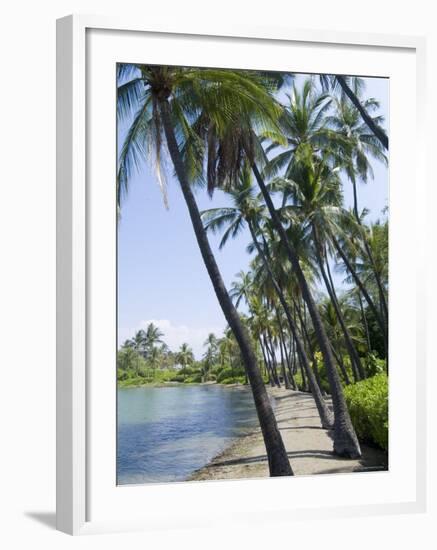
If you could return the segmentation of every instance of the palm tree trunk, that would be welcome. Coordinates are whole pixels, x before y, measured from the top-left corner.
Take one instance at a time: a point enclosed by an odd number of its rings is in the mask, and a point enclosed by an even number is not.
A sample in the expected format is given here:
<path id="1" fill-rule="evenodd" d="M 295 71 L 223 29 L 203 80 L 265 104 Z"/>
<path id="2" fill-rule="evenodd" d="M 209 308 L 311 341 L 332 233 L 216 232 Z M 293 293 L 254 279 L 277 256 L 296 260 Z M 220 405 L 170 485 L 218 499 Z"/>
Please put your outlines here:
<path id="1" fill-rule="evenodd" d="M 337 352 L 332 344 L 331 345 L 331 349 L 334 356 L 336 360 L 344 380 L 346 385 L 350 385 L 351 383 L 346 369 L 342 359 L 340 355 Z"/>
<path id="2" fill-rule="evenodd" d="M 287 454 L 260 371 L 257 364 L 256 356 L 251 345 L 249 336 L 227 291 L 204 229 L 199 210 L 187 176 L 184 164 L 177 142 L 171 118 L 170 104 L 167 99 L 160 99 L 160 110 L 169 153 L 185 199 L 199 248 L 217 297 L 225 317 L 238 343 L 250 383 L 257 413 L 265 444 L 268 459 L 270 476 L 294 475 Z"/>
<path id="3" fill-rule="evenodd" d="M 290 389 L 290 383 L 287 374 L 285 366 L 285 356 L 283 346 L 282 325 L 277 307 L 273 305 L 275 311 L 275 315 L 278 325 L 278 337 L 280 357 L 281 373 L 283 378 L 284 384 L 286 389 Z"/>
<path id="4" fill-rule="evenodd" d="M 335 311 L 342 330 L 350 359 L 355 381 L 358 381 L 366 377 L 360 360 L 360 359 L 352 341 L 352 338 L 344 320 L 336 295 L 334 286 L 331 287 L 330 281 L 327 275 L 324 265 L 324 261 L 321 254 L 321 246 L 316 226 L 313 224 L 312 230 L 314 239 L 316 256 L 324 282 Z"/>
<path id="5" fill-rule="evenodd" d="M 263 347 L 265 354 L 265 362 L 268 373 L 270 386 L 273 387 L 275 386 L 276 382 L 273 370 L 273 366 L 271 362 L 270 352 L 266 338 L 266 337 L 263 333 Z"/>
<path id="6" fill-rule="evenodd" d="M 333 290 L 334 296 L 337 298 L 333 281 L 330 268 L 328 262 L 326 262 L 327 272 L 331 287 Z M 345 382 L 348 386 L 350 383 L 346 370 L 343 363 L 340 367 L 340 362 L 339 364 L 340 368 L 344 377 L 345 381 Z M 367 378 L 367 374 L 363 367 L 361 362 L 361 366 L 363 369 L 363 374 L 364 372 L 363 378 Z M 338 363 L 338 356 L 334 353 Z M 361 302 L 361 297 L 359 292 L 358 293 Z"/>
<path id="7" fill-rule="evenodd" d="M 297 390 L 297 384 L 294 377 L 292 359 L 290 355 L 290 351 L 287 347 L 285 340 L 284 341 L 284 349 L 286 357 L 288 372 L 291 383 L 292 389 Z"/>
<path id="8" fill-rule="evenodd" d="M 271 361 L 272 370 L 274 381 L 277 387 L 281 387 L 277 370 L 277 364 L 275 352 L 270 333 L 271 332 L 267 331 L 266 341 L 266 345 Z"/>
<path id="9" fill-rule="evenodd" d="M 295 340 L 296 339 L 292 338 L 290 344 L 289 354 L 290 352 L 292 355 L 292 370 L 293 374 L 296 374 L 297 372 L 296 353 L 295 346 Z"/>
<path id="10" fill-rule="evenodd" d="M 272 387 L 273 386 L 274 386 L 270 373 L 268 362 L 268 360 L 266 354 L 261 336 L 259 336 L 259 344 L 261 348 L 261 353 L 262 351 L 264 365 L 265 373 L 267 376 Z"/>
<path id="11" fill-rule="evenodd" d="M 296 300 L 292 298 L 294 307 L 295 319 L 297 314 L 299 320 L 300 328 L 300 332 L 302 336 L 304 343 L 308 353 L 313 359 L 314 356 L 314 351 L 309 334 L 307 329 L 307 325 L 305 317 L 305 306 L 302 313 L 300 306 L 300 300 L 298 299 Z"/>
<path id="12" fill-rule="evenodd" d="M 289 348 L 287 345 L 287 335 L 289 339 L 293 338 L 291 334 L 287 334 L 287 331 L 282 328 L 281 331 L 281 341 L 283 346 L 285 358 L 289 374 L 289 378 L 294 389 L 296 389 L 293 373 L 292 366 L 292 361 Z"/>
<path id="13" fill-rule="evenodd" d="M 366 238 L 364 231 L 362 237 L 363 238 L 364 248 L 369 259 L 379 292 L 379 298 L 382 309 L 381 317 L 382 315 L 384 326 L 388 327 L 388 310 L 387 301 L 385 297 L 384 287 L 378 272 L 372 252 Z M 355 217 L 359 226 L 364 229 L 358 212 L 358 202 L 357 185 L 354 177 L 351 179 L 354 193 L 354 211 Z M 370 353 L 370 346 L 369 329 L 367 325 L 367 321 L 363 313 L 363 305 L 359 293 L 361 312 L 363 317 L 369 351 Z M 387 347 L 385 343 L 387 361 L 388 360 Z"/>
<path id="14" fill-rule="evenodd" d="M 336 75 L 336 79 L 339 84 L 346 95 L 360 113 L 363 119 L 366 124 L 376 137 L 387 150 L 389 147 L 389 141 L 388 137 L 385 133 L 372 119 L 369 115 L 366 110 L 362 105 L 358 98 L 348 85 L 343 76 L 339 75 Z"/>
<path id="15" fill-rule="evenodd" d="M 373 255 L 365 234 L 363 225 L 359 215 L 358 205 L 358 201 L 355 176 L 352 179 L 354 202 L 353 209 L 356 220 L 362 231 L 362 237 L 365 251 L 367 255 L 370 262 L 377 286 L 379 290 L 380 299 L 383 311 L 383 315 L 385 324 L 388 324 L 388 308 L 386 299 L 385 294 L 385 290 L 380 277 L 377 270 Z"/>
<path id="16" fill-rule="evenodd" d="M 359 277 L 356 271 L 351 263 L 348 259 L 342 248 L 337 240 L 335 236 L 331 235 L 331 239 L 337 252 L 342 259 L 346 267 L 352 276 L 355 282 L 359 288 L 375 317 L 375 319 L 379 326 L 383 335 L 384 346 L 385 348 L 387 358 L 388 356 L 388 337 L 387 326 L 384 322 L 373 301 Z"/>
<path id="17" fill-rule="evenodd" d="M 317 407 L 322 425 L 326 429 L 331 429 L 333 425 L 332 415 L 323 397 L 313 372 L 311 368 L 303 346 L 301 342 L 287 302 L 280 286 L 270 266 L 271 260 L 264 237 L 263 238 L 266 251 L 262 249 L 257 239 L 252 223 L 248 221 L 249 228 L 253 242 L 262 261 L 269 275 L 271 281 L 284 311 L 292 334 L 295 340 L 298 352 L 301 359 L 303 368 L 302 373 L 305 371 L 309 384 L 310 389 Z"/>
<path id="18" fill-rule="evenodd" d="M 357 294 L 360 307 L 361 316 L 363 325 L 365 330 L 367 347 L 368 348 L 368 352 L 371 353 L 371 346 L 369 330 L 367 320 L 365 314 L 362 300 L 360 292 L 357 293 Z"/>
<path id="19" fill-rule="evenodd" d="M 313 370 L 322 395 L 326 395 L 326 393 L 322 386 L 322 385 L 318 368 L 316 368 L 316 364 L 314 351 L 309 334 L 307 328 L 305 314 L 305 304 L 303 304 L 303 315 L 299 307 L 299 303 L 293 299 L 294 306 L 294 310 L 298 317 L 300 322 L 301 332 L 303 339 L 307 344 L 308 353 L 314 366 Z"/>
<path id="20" fill-rule="evenodd" d="M 279 337 L 281 353 L 281 357 L 283 362 L 285 361 L 287 365 L 288 375 L 284 366 L 283 370 L 283 374 L 286 387 L 288 389 L 292 388 L 295 389 L 295 383 L 293 375 L 290 366 L 290 362 L 285 342 L 284 337 L 283 325 L 280 316 L 280 314 L 277 309 L 275 309 L 279 327 Z"/>
<path id="21" fill-rule="evenodd" d="M 252 163 L 252 169 L 270 214 L 274 226 L 288 254 L 289 259 L 296 274 L 302 294 L 308 308 L 316 335 L 324 360 L 330 386 L 335 419 L 333 432 L 334 446 L 334 452 L 340 456 L 352 458 L 357 458 L 361 456 L 361 450 L 346 404 L 340 379 L 338 374 L 328 338 L 315 302 L 295 251 L 288 239 L 285 230 L 277 213 L 269 193 L 255 163 Z"/>
<path id="22" fill-rule="evenodd" d="M 281 371 L 284 382 L 284 384 L 286 389 L 291 389 L 291 385 L 288 376 L 285 364 L 286 364 L 286 360 L 285 358 L 283 344 L 282 340 L 282 336 L 280 334 L 279 339 L 280 356 L 281 360 Z"/>

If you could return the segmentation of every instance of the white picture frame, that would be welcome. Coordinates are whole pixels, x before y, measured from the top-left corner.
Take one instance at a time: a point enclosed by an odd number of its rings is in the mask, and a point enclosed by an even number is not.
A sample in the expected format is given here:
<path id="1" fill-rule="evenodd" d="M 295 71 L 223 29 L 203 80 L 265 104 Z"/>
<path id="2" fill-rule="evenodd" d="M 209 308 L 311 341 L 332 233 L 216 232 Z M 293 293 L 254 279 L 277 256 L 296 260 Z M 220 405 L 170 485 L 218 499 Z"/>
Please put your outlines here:
<path id="1" fill-rule="evenodd" d="M 107 33 L 106 40 L 114 42 L 117 32 L 138 40 L 147 36 L 161 40 L 221 40 L 228 43 L 266 47 L 311 46 L 328 49 L 335 55 L 335 48 L 385 53 L 390 52 L 414 58 L 415 73 L 414 84 L 416 99 L 413 109 L 416 139 L 413 194 L 424 190 L 423 127 L 423 94 L 425 74 L 425 40 L 420 37 L 344 33 L 287 29 L 238 27 L 220 28 L 152 26 L 140 21 L 92 16 L 73 15 L 57 21 L 57 411 L 57 529 L 70 534 L 153 528 L 165 525 L 159 519 L 159 503 L 175 499 L 175 503 L 188 502 L 192 509 L 191 520 L 168 511 L 164 522 L 175 524 L 206 525 L 213 519 L 196 512 L 196 501 L 207 499 L 209 493 L 214 492 L 214 499 L 223 505 L 231 494 L 230 486 L 236 482 L 241 501 L 236 500 L 236 510 L 224 507 L 230 519 L 244 521 L 290 517 L 299 518 L 425 511 L 426 498 L 426 473 L 425 330 L 424 281 L 425 263 L 419 236 L 423 221 L 416 213 L 416 294 L 408 307 L 415 309 L 416 327 L 414 347 L 416 371 L 414 429 L 414 445 L 408 465 L 410 486 L 404 497 L 399 497 L 387 486 L 387 494 L 378 499 L 354 497 L 348 502 L 328 504 L 333 476 L 322 476 L 317 478 L 280 479 L 298 491 L 318 491 L 318 506 L 302 499 L 300 504 L 277 500 L 278 480 L 250 481 L 165 485 L 146 488 L 153 496 L 157 513 L 156 517 L 141 504 L 138 515 L 118 517 L 116 505 L 94 516 L 89 512 L 93 503 L 114 498 L 126 505 L 129 488 L 117 488 L 119 496 L 108 495 L 102 485 L 94 484 L 95 472 L 93 446 L 95 415 L 90 413 L 97 398 L 91 370 L 93 345 L 90 328 L 97 303 L 93 303 L 92 245 L 90 236 L 94 218 L 89 181 L 94 169 L 89 163 L 90 141 L 87 126 L 93 104 L 89 88 L 90 74 L 89 50 L 98 51 L 99 43 L 88 39 L 95 30 Z M 101 400 L 104 407 L 110 407 L 115 398 L 110 385 L 103 383 Z M 265 492 L 267 504 L 261 508 L 254 497 L 260 491 Z M 238 506 L 244 502 L 250 507 L 238 514 Z M 163 58 L 167 64 L 170 53 L 163 49 Z M 396 120 L 392 121 L 391 133 L 396 131 Z M 110 262 L 113 255 L 101 259 Z M 399 200 L 398 217 L 403 203 Z M 277 504 L 268 503 L 273 497 Z M 107 433 L 114 427 L 109 423 Z M 112 146 L 115 152 L 115 134 Z M 376 478 L 374 488 L 381 480 Z M 391 348 L 397 344 L 391 340 Z"/>

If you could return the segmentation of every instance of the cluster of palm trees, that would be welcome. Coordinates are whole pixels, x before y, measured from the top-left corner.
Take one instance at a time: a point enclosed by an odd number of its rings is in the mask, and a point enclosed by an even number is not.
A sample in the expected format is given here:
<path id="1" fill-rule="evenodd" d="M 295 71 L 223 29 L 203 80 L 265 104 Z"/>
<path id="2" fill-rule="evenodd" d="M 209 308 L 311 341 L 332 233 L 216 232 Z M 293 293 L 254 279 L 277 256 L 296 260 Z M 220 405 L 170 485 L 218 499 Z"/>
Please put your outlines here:
<path id="1" fill-rule="evenodd" d="M 194 354 L 192 349 L 188 343 L 182 343 L 179 349 L 175 352 L 171 351 L 167 343 L 163 340 L 164 334 L 152 321 L 147 325 L 146 330 L 142 329 L 138 330 L 131 339 L 127 339 L 122 345 L 122 349 L 131 349 L 135 351 L 137 359 L 142 357 L 154 371 L 158 368 L 167 368 L 179 365 L 183 368 L 185 368 L 194 362 Z"/>
<path id="2" fill-rule="evenodd" d="M 187 342 L 183 342 L 178 349 L 173 351 L 164 340 L 164 333 L 152 322 L 147 325 L 146 330 L 142 329 L 136 331 L 133 337 L 124 341 L 118 353 L 118 365 L 124 380 L 130 376 L 136 381 L 145 377 L 150 378 L 150 373 L 146 370 L 152 370 L 150 382 L 160 381 L 159 377 L 155 376 L 158 371 L 165 372 L 170 376 L 168 381 L 193 381 L 187 374 L 195 375 L 194 380 L 201 382 L 213 382 L 217 380 L 217 375 L 224 370 L 231 372 L 232 378 L 237 377 L 241 370 L 241 357 L 238 345 L 230 329 L 226 329 L 220 338 L 213 333 L 209 333 L 203 344 L 204 352 L 201 359 L 196 360 L 192 347 Z"/>
<path id="3" fill-rule="evenodd" d="M 161 362 L 163 357 L 168 354 L 169 350 L 167 344 L 162 340 L 163 334 L 159 328 L 152 323 L 149 323 L 146 330 L 142 329 L 138 330 L 132 338 L 125 341 L 122 348 L 128 348 L 134 350 L 136 353 L 136 359 L 135 363 L 136 367 L 136 374 L 138 377 L 139 371 L 139 363 L 138 359 L 141 357 L 148 362 L 154 372 Z"/>
<path id="4" fill-rule="evenodd" d="M 361 380 L 369 375 L 365 357 L 374 352 L 376 339 L 387 359 L 388 331 L 387 282 L 387 221 L 369 224 L 358 202 L 357 183 L 372 177 L 372 158 L 386 163 L 388 142 L 375 99 L 362 99 L 362 79 L 327 75 L 308 77 L 301 85 L 292 74 L 269 74 L 257 72 L 123 64 L 118 66 L 118 116 L 129 119 L 129 128 L 120 151 L 118 170 L 118 201 L 122 201 L 133 171 L 151 154 L 165 199 L 165 180 L 161 168 L 163 156 L 169 156 L 185 200 L 201 255 L 236 345 L 252 390 L 272 476 L 293 474 L 266 389 L 256 348 L 260 349 L 270 382 L 295 387 L 294 377 L 298 368 L 317 405 L 323 427 L 332 430 L 334 452 L 343 457 L 358 458 L 362 452 L 343 396 L 343 384 Z M 254 256 L 249 273 L 241 273 L 228 293 L 208 240 L 207 231 L 222 232 L 221 247 L 246 227 L 250 236 L 249 250 Z M 211 196 L 217 187 L 227 193 L 233 205 L 199 212 L 193 189 L 204 184 Z M 342 269 L 351 289 L 344 293 L 337 292 L 332 271 Z M 351 185 L 354 201 L 349 211 L 343 202 L 344 185 Z M 318 365 L 322 365 L 332 403 L 332 409 L 325 398 Z M 237 309 L 244 302 L 248 310 L 248 319 L 242 318 Z"/>

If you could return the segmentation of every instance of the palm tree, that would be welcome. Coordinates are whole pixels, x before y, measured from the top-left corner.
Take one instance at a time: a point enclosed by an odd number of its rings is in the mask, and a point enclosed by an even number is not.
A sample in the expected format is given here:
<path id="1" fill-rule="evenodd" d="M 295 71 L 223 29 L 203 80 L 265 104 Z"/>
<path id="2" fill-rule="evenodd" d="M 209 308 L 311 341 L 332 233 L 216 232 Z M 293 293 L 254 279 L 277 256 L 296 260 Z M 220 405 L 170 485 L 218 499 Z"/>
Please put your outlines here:
<path id="1" fill-rule="evenodd" d="M 368 305 L 372 311 L 374 317 L 379 326 L 382 335 L 386 353 L 388 349 L 388 313 L 384 307 L 381 295 L 386 292 L 387 280 L 383 275 L 384 268 L 380 264 L 381 276 L 379 273 L 372 252 L 372 261 L 369 260 L 369 255 L 365 250 L 363 242 L 365 240 L 370 251 L 372 244 L 369 240 L 370 235 L 368 229 L 363 227 L 363 223 L 357 224 L 355 216 L 349 212 L 343 211 L 341 216 L 338 220 L 339 227 L 341 230 L 338 235 L 331 234 L 331 240 L 336 253 L 341 259 L 347 271 L 350 275 L 348 282 L 353 281 L 358 287 Z M 377 276 L 380 282 L 377 286 L 377 292 L 381 305 L 380 311 L 376 306 L 374 298 L 367 288 L 370 284 L 372 277 L 376 281 Z M 361 280 L 363 273 L 360 274 L 360 263 L 368 265 L 365 276 L 366 281 Z M 388 264 L 388 255 L 384 254 L 382 260 L 382 265 L 386 267 Z M 387 240 L 387 252 L 388 254 L 388 242 Z M 367 257 L 368 260 L 363 259 Z"/>
<path id="2" fill-rule="evenodd" d="M 146 329 L 144 339 L 144 346 L 146 354 L 150 354 L 153 350 L 156 344 L 163 344 L 162 338 L 164 335 L 162 331 L 156 326 L 152 323 L 149 323 Z"/>
<path id="3" fill-rule="evenodd" d="M 133 105 L 136 112 L 120 154 L 118 176 L 118 193 L 119 199 L 127 189 L 128 180 L 134 166 L 143 158 L 148 144 L 152 144 L 155 154 L 158 179 L 162 182 L 160 163 L 164 139 L 187 206 L 200 251 L 224 315 L 237 340 L 251 387 L 266 448 L 271 476 L 293 475 L 287 455 L 248 334 L 228 294 L 205 232 L 191 185 L 192 181 L 201 178 L 202 164 L 198 154 L 204 143 L 192 127 L 207 128 L 214 124 L 214 134 L 205 135 L 211 150 L 211 138 L 229 131 L 230 122 L 250 113 L 262 118 L 276 116 L 277 108 L 262 83 L 259 77 L 248 73 L 225 70 L 185 68 L 158 66 L 136 65 L 137 75 L 128 83 L 123 84 L 123 92 L 118 95 L 121 116 Z M 119 70 L 120 79 L 132 74 L 132 66 L 120 65 Z M 208 164 L 208 177 L 212 167 Z"/>
<path id="4" fill-rule="evenodd" d="M 338 455 L 353 458 L 361 457 L 361 452 L 358 440 L 352 424 L 343 393 L 340 379 L 335 366 L 335 362 L 330 343 L 325 330 L 314 298 L 299 261 L 299 256 L 287 237 L 286 230 L 276 209 L 264 179 L 258 166 L 258 161 L 266 163 L 266 155 L 256 134 L 257 126 L 249 114 L 245 112 L 236 114 L 233 126 L 229 126 L 226 133 L 220 133 L 219 129 L 215 123 L 209 126 L 208 134 L 210 138 L 208 150 L 208 165 L 214 166 L 209 173 L 208 183 L 212 187 L 217 186 L 227 189 L 236 184 L 244 166 L 249 163 L 265 203 L 275 230 L 278 234 L 287 252 L 288 257 L 298 280 L 301 291 L 311 317 L 316 336 L 324 359 L 330 385 L 335 417 L 335 421 L 333 433 L 334 439 L 334 450 Z M 276 131 L 263 132 L 259 130 L 261 135 L 284 145 L 284 137 Z M 300 105 L 306 109 L 307 103 Z"/>
<path id="5" fill-rule="evenodd" d="M 155 375 L 156 369 L 159 365 L 161 361 L 162 357 L 162 353 L 159 347 L 152 347 L 148 355 L 148 361 L 152 369 L 153 379 L 154 380 L 155 379 Z"/>
<path id="6" fill-rule="evenodd" d="M 188 343 L 183 343 L 180 347 L 180 348 L 176 354 L 176 358 L 177 362 L 181 365 L 183 369 L 185 369 L 190 365 L 192 364 L 194 360 L 194 356 L 193 352 L 191 348 Z"/>
<path id="7" fill-rule="evenodd" d="M 369 134 L 367 125 L 363 123 L 360 114 L 356 108 L 342 98 L 335 97 L 333 101 L 334 105 L 333 113 L 326 117 L 327 124 L 338 134 L 344 137 L 348 147 L 343 151 L 344 169 L 347 176 L 353 187 L 353 207 L 358 223 L 360 223 L 357 189 L 357 178 L 366 184 L 369 177 L 373 178 L 373 169 L 369 158 L 374 158 L 386 165 L 388 161 L 381 144 L 373 135 Z M 379 103 L 375 99 L 371 98 L 362 102 L 368 112 L 376 111 L 379 107 Z M 376 115 L 371 118 L 378 125 L 383 122 L 383 116 Z"/>
<path id="8" fill-rule="evenodd" d="M 329 245 L 329 235 L 337 230 L 335 220 L 341 211 L 342 197 L 338 169 L 332 169 L 323 158 L 316 157 L 309 146 L 305 144 L 295 156 L 294 163 L 289 173 L 290 179 L 288 192 L 293 200 L 293 205 L 286 207 L 293 217 L 299 217 L 301 221 L 307 224 L 313 239 L 315 254 L 323 280 L 338 317 L 344 336 L 354 375 L 355 380 L 359 380 L 365 377 L 365 372 L 349 331 L 343 317 L 336 294 L 335 288 L 329 275 L 329 260 L 327 252 L 327 242 Z"/>
<path id="9" fill-rule="evenodd" d="M 369 176 L 373 178 L 373 170 L 369 160 L 372 157 L 387 165 L 387 159 L 380 141 L 373 135 L 368 133 L 368 126 L 362 123 L 361 116 L 357 110 L 343 99 L 335 98 L 335 113 L 327 118 L 329 124 L 337 134 L 344 136 L 349 146 L 343 151 L 344 157 L 344 168 L 347 175 L 352 184 L 354 197 L 353 210 L 356 220 L 360 228 L 364 248 L 373 269 L 375 279 L 379 289 L 381 304 L 387 321 L 388 318 L 388 309 L 383 287 L 377 271 L 371 249 L 367 240 L 367 234 L 363 227 L 362 218 L 359 213 L 357 190 L 357 178 L 366 183 Z M 362 102 L 369 114 L 379 108 L 379 103 L 373 98 Z M 379 126 L 383 121 L 383 117 L 375 114 L 371 119 Z"/>
<path id="10" fill-rule="evenodd" d="M 245 303 L 250 307 L 250 298 L 253 288 L 253 283 L 252 274 L 249 272 L 245 272 L 241 270 L 235 275 L 236 279 L 231 284 L 231 288 L 229 294 L 231 298 L 235 303 L 237 309 L 244 298 Z M 203 220 L 208 216 L 207 211 L 201 213 Z M 208 211 L 211 212 L 212 208 Z M 221 211 L 218 209 L 218 213 Z"/>
<path id="11" fill-rule="evenodd" d="M 203 359 L 203 370 L 202 374 L 204 381 L 208 375 L 210 370 L 214 364 L 217 358 L 218 346 L 218 339 L 214 333 L 209 333 L 207 338 L 204 343 L 203 346 L 207 348 L 204 354 Z"/>
<path id="12" fill-rule="evenodd" d="M 332 345 L 332 349 L 344 381 L 348 386 L 351 382 L 343 360 L 344 339 L 343 332 L 339 324 L 337 313 L 330 299 L 325 299 L 320 306 L 320 313 Z"/>
<path id="13" fill-rule="evenodd" d="M 343 95 L 348 98 L 360 114 L 366 125 L 387 151 L 389 147 L 389 140 L 387 135 L 380 125 L 380 121 L 374 119 L 367 110 L 366 104 L 363 104 L 359 96 L 364 84 L 361 78 L 342 75 L 328 75 L 324 74 L 319 76 L 320 81 L 323 89 L 327 90 L 330 89 L 335 92 L 339 86 L 340 87 Z"/>
<path id="14" fill-rule="evenodd" d="M 319 311 L 304 273 L 300 264 L 299 257 L 293 244 L 287 237 L 287 233 L 280 216 L 275 207 L 267 186 L 253 156 L 251 162 L 252 169 L 271 218 L 272 223 L 282 242 L 299 283 L 303 298 L 307 305 L 319 346 L 323 356 L 331 391 L 335 418 L 334 427 L 334 450 L 338 455 L 353 458 L 361 456 L 360 446 L 355 431 L 353 427 L 344 397 L 341 382 L 335 366 L 335 361 L 331 346 L 320 316 Z M 304 142 L 307 147 L 312 145 Z M 306 109 L 306 104 L 300 106 Z"/>
<path id="15" fill-rule="evenodd" d="M 255 196 L 249 172 L 245 170 L 241 176 L 239 188 L 235 186 L 228 191 L 234 207 L 210 209 L 202 213 L 202 217 L 205 222 L 205 226 L 207 230 L 217 231 L 221 229 L 225 229 L 223 236 L 220 243 L 220 247 L 224 246 L 229 236 L 235 237 L 246 222 L 259 256 L 273 286 L 274 290 L 285 313 L 289 327 L 297 344 L 297 348 L 309 380 L 311 389 L 324 427 L 332 427 L 332 421 L 330 412 L 326 405 L 312 371 L 303 346 L 300 340 L 290 309 L 283 292 L 273 272 L 271 259 L 267 250 L 267 244 L 264 237 L 264 250 L 258 241 L 257 233 L 261 233 L 259 226 L 259 221 L 262 209 L 259 198 Z M 271 347 L 267 346 L 274 365 L 275 359 Z"/>
<path id="16" fill-rule="evenodd" d="M 366 253 L 362 255 L 361 265 L 358 270 L 358 275 L 363 274 L 363 280 L 370 281 L 374 277 L 377 286 L 377 290 L 385 320 L 388 322 L 388 309 L 385 296 L 387 292 L 388 276 L 388 225 L 377 220 L 377 222 L 363 228 L 362 240 Z"/>
<path id="17" fill-rule="evenodd" d="M 145 331 L 141 329 L 135 333 L 134 337 L 126 342 L 127 345 L 135 350 L 137 354 L 136 366 L 135 371 L 136 369 L 136 376 L 140 375 L 139 374 L 139 357 L 144 356 L 145 348 L 146 335 Z"/>
<path id="18" fill-rule="evenodd" d="M 213 333 L 209 333 L 203 345 L 209 349 L 211 349 L 211 352 L 215 354 L 217 350 L 218 342 L 216 335 Z"/>
<path id="19" fill-rule="evenodd" d="M 314 150 L 326 149 L 327 145 L 331 148 L 333 140 L 338 140 L 346 148 L 347 142 L 338 134 L 334 134 L 328 127 L 327 120 L 327 113 L 331 106 L 332 98 L 325 93 L 317 92 L 311 79 L 306 79 L 301 90 L 293 86 L 291 95 L 289 95 L 287 107 L 283 110 L 279 121 L 281 134 L 279 141 L 274 140 L 266 149 L 266 153 L 274 152 L 279 146 L 282 150 L 268 162 L 263 171 L 264 177 L 272 177 L 281 172 L 285 178 L 289 177 L 289 173 L 293 165 L 294 156 L 302 146 L 310 145 Z M 267 136 L 272 136 L 271 132 Z"/>
<path id="20" fill-rule="evenodd" d="M 273 372 L 268 353 L 266 348 L 265 335 L 267 331 L 269 323 L 269 315 L 258 288 L 255 289 L 255 284 L 252 289 L 254 290 L 249 297 L 249 305 L 250 315 L 249 322 L 254 340 L 258 343 L 262 356 L 265 372 L 268 378 L 270 385 L 273 387 L 275 383 Z"/>

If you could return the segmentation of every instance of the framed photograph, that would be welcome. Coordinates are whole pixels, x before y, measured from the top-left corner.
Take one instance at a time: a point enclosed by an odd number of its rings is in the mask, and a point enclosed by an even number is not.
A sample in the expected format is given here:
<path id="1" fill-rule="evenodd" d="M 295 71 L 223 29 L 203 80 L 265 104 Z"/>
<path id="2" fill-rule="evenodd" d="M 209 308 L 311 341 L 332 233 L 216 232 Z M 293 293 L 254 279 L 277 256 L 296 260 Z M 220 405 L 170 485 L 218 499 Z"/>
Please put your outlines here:
<path id="1" fill-rule="evenodd" d="M 425 195 L 422 122 L 425 40 L 416 37 L 347 34 L 286 29 L 222 29 L 152 27 L 140 22 L 72 15 L 58 21 L 57 58 L 57 527 L 69 534 L 210 525 L 214 523 L 424 511 L 426 498 L 425 429 L 424 288 L 423 222 L 416 197 Z"/>

